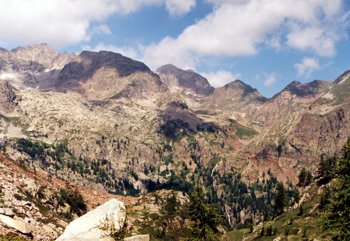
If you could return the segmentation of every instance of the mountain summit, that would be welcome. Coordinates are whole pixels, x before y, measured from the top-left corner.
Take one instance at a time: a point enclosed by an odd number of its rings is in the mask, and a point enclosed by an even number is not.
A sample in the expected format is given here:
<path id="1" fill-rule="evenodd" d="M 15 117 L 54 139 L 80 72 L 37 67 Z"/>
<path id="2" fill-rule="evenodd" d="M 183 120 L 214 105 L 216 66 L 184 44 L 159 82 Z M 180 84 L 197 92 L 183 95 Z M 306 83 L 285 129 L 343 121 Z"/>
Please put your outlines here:
<path id="1" fill-rule="evenodd" d="M 156 71 L 161 77 L 164 83 L 165 83 L 170 87 L 177 88 L 181 88 L 184 90 L 191 91 L 198 95 L 204 96 L 208 96 L 214 92 L 214 88 L 210 85 L 207 79 L 192 70 L 184 70 L 180 69 L 173 65 L 170 64 L 159 67 Z"/>

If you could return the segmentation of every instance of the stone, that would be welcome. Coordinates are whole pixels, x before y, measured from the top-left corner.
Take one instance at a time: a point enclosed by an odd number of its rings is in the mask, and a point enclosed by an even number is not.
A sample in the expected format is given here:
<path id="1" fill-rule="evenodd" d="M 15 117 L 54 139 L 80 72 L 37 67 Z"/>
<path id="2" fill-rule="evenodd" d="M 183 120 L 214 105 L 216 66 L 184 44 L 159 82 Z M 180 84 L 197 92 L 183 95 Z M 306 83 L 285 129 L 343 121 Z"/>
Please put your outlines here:
<path id="1" fill-rule="evenodd" d="M 139 235 L 130 237 L 124 239 L 124 241 L 149 241 L 150 239 L 149 235 Z"/>
<path id="2" fill-rule="evenodd" d="M 57 210 L 58 213 L 63 214 L 61 213 L 66 213 L 71 211 L 71 206 L 69 204 L 65 203 L 64 206 L 59 206 L 59 208 Z"/>
<path id="3" fill-rule="evenodd" d="M 28 179 L 30 180 L 26 180 L 25 182 L 26 186 L 25 185 L 24 190 L 30 194 L 34 197 L 38 191 L 39 189 L 38 185 L 36 184 L 34 180 Z"/>
<path id="4" fill-rule="evenodd" d="M 12 86 L 10 84 L 7 80 L 0 79 L 0 111 L 3 113 L 7 113 L 12 112 L 15 107 L 15 103 L 13 101 L 16 97 L 16 95 L 13 90 Z"/>
<path id="5" fill-rule="evenodd" d="M 103 237 L 105 238 L 100 238 L 99 241 L 113 241 L 116 239 L 109 237 Z"/>
<path id="6" fill-rule="evenodd" d="M 3 215 L 0 214 L 0 221 L 13 228 L 21 232 L 22 233 L 27 234 L 31 232 L 31 226 L 28 224 L 24 222 L 17 220 L 14 219 L 10 217 Z"/>
<path id="7" fill-rule="evenodd" d="M 11 209 L 5 208 L 0 208 L 0 214 L 11 217 L 14 217 L 15 215 Z"/>
<path id="8" fill-rule="evenodd" d="M 108 235 L 108 233 L 101 230 L 99 226 L 106 221 L 106 217 L 108 220 L 108 222 L 113 223 L 118 229 L 125 218 L 125 208 L 124 203 L 116 199 L 111 199 L 111 200 L 93 210 L 71 222 L 67 227 L 64 232 L 56 241 L 71 241 L 78 240 L 82 241 L 86 240 L 93 241 L 98 241 Z"/>

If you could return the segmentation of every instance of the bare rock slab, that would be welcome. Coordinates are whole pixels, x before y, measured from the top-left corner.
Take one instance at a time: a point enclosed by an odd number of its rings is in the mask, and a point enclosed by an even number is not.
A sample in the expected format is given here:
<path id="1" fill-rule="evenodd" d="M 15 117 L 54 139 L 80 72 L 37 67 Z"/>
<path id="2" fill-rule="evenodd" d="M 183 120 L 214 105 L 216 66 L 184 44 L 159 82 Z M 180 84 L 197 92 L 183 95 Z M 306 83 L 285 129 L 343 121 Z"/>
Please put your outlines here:
<path id="1" fill-rule="evenodd" d="M 78 240 L 82 241 L 86 240 L 93 241 L 98 241 L 102 239 L 106 234 L 106 232 L 102 231 L 99 227 L 104 220 L 108 217 L 109 222 L 114 222 L 116 228 L 119 228 L 121 223 L 125 220 L 125 208 L 124 203 L 116 199 L 111 199 L 111 200 L 93 210 L 78 218 L 71 222 L 67 227 L 64 232 L 56 241 L 73 241 Z"/>
<path id="2" fill-rule="evenodd" d="M 31 232 L 31 226 L 28 224 L 24 222 L 16 220 L 10 217 L 3 215 L 0 214 L 0 221 L 13 228 L 19 231 L 24 234 L 27 234 Z"/>
<path id="3" fill-rule="evenodd" d="M 130 237 L 124 239 L 124 241 L 149 241 L 150 239 L 149 235 L 139 235 Z"/>

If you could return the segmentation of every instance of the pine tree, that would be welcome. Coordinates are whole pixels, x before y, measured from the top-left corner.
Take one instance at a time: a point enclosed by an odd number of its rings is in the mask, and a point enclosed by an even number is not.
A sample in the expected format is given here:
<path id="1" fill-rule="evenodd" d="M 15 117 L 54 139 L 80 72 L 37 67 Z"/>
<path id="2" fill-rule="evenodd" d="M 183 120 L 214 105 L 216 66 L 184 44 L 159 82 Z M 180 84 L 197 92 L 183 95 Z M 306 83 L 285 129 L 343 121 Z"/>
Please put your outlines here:
<path id="1" fill-rule="evenodd" d="M 334 175 L 337 179 L 332 197 L 333 197 L 329 206 L 331 210 L 331 214 L 326 218 L 326 226 L 331 228 L 335 228 L 339 230 L 335 235 L 337 240 L 350 240 L 350 205 L 349 207 L 350 201 L 350 144 L 350 137 L 343 148 L 342 157 L 338 159 L 338 163 L 335 167 Z"/>
<path id="2" fill-rule="evenodd" d="M 297 185 L 300 186 L 301 186 L 305 187 L 306 181 L 306 172 L 305 168 L 303 168 L 298 177 L 299 179 L 299 181 Z"/>
<path id="3" fill-rule="evenodd" d="M 305 182 L 306 186 L 310 185 L 313 179 L 312 173 L 309 171 L 307 171 L 306 180 Z"/>
<path id="4" fill-rule="evenodd" d="M 304 214 L 303 206 L 301 205 L 300 204 L 298 216 L 300 216 Z"/>
<path id="5" fill-rule="evenodd" d="M 219 237 L 217 235 L 218 231 L 217 229 L 218 225 L 222 224 L 222 218 L 217 212 L 214 204 L 205 204 L 203 200 L 204 200 L 204 193 L 201 186 L 198 180 L 194 189 L 190 195 L 190 201 L 189 212 L 192 223 L 191 228 L 192 226 L 192 237 L 188 240 L 219 240 Z"/>
<path id="6" fill-rule="evenodd" d="M 264 236 L 265 234 L 265 230 L 263 226 L 260 233 L 260 236 Z"/>
<path id="7" fill-rule="evenodd" d="M 296 187 L 294 190 L 294 196 L 293 194 L 294 202 L 295 203 L 297 203 L 298 204 L 300 200 L 300 193 L 298 189 Z"/>
<path id="8" fill-rule="evenodd" d="M 275 204 L 275 212 L 278 214 L 280 214 L 284 212 L 284 210 L 286 199 L 286 195 L 284 186 L 282 182 L 279 182 L 276 189 Z"/>
<path id="9" fill-rule="evenodd" d="M 273 230 L 272 226 L 269 226 L 266 231 L 266 236 L 272 236 Z"/>
<path id="10" fill-rule="evenodd" d="M 264 221 L 269 221 L 270 218 L 268 210 L 265 210 L 264 215 Z"/>
<path id="11" fill-rule="evenodd" d="M 318 179 L 317 184 L 320 186 L 326 184 L 330 182 L 334 175 L 334 170 L 333 170 L 336 163 L 337 158 L 334 156 L 325 160 L 323 156 L 322 154 L 321 159 L 317 173 L 318 173 L 318 176 L 316 178 Z"/>

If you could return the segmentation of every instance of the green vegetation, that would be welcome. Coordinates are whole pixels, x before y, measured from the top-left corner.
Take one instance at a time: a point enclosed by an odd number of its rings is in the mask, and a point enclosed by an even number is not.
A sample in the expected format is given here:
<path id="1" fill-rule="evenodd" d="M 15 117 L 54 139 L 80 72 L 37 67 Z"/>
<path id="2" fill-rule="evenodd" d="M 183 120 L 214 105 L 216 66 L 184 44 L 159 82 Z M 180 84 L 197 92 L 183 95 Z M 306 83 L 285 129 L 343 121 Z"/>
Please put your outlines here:
<path id="1" fill-rule="evenodd" d="M 150 234 L 151 240 L 218 240 L 221 234 L 218 230 L 218 226 L 222 225 L 223 217 L 217 213 L 215 205 L 211 204 L 205 204 L 204 200 L 205 196 L 201 185 L 197 182 L 197 186 L 191 190 L 189 202 L 179 202 L 179 196 L 181 193 L 173 190 L 168 192 L 166 196 L 159 196 L 163 191 L 157 191 L 151 194 L 151 201 L 159 208 L 159 212 L 154 213 L 147 209 L 143 209 L 140 214 L 133 213 L 132 215 L 142 218 L 142 221 L 137 221 L 133 224 L 140 227 L 139 232 L 146 234 Z M 148 198 L 142 196 L 138 205 L 145 207 L 145 202 Z"/>
<path id="2" fill-rule="evenodd" d="M 284 187 L 284 184 L 281 182 L 279 182 L 276 189 L 275 204 L 275 212 L 278 214 L 280 214 L 284 212 L 284 208 L 286 204 L 286 195 Z"/>
<path id="3" fill-rule="evenodd" d="M 0 235 L 0 241 L 23 241 L 27 240 L 27 239 L 20 236 L 16 234 L 11 233 L 4 235 Z"/>
<path id="4" fill-rule="evenodd" d="M 8 117 L 1 114 L 0 113 L 0 118 L 3 118 L 6 122 L 11 123 L 15 126 L 18 127 L 22 127 L 20 128 L 25 129 L 30 126 L 27 124 L 22 124 L 19 118 L 17 117 Z"/>
<path id="5" fill-rule="evenodd" d="M 52 197 L 52 198 L 56 200 L 58 204 L 58 206 L 64 206 L 66 202 L 69 206 L 70 204 L 71 208 L 70 214 L 75 213 L 79 216 L 83 215 L 87 210 L 87 207 L 83 198 L 79 191 L 75 188 L 75 190 L 68 186 L 64 187 L 66 188 L 61 188 L 59 192 L 55 192 Z M 71 215 L 67 215 L 67 216 L 72 217 Z"/>
<path id="6" fill-rule="evenodd" d="M 269 215 L 264 213 L 264 221 L 263 225 L 256 226 L 251 233 L 251 228 L 247 225 L 242 226 L 241 229 L 227 233 L 223 240 L 229 240 L 229 238 L 235 238 L 234 240 L 268 240 L 272 240 L 279 236 L 283 240 L 308 240 L 312 239 L 325 240 L 350 240 L 350 234 L 349 228 L 350 222 L 350 209 L 349 205 L 350 201 L 350 137 L 344 148 L 340 158 L 332 157 L 327 159 L 322 156 L 318 170 L 318 174 L 314 179 L 303 169 L 299 175 L 300 181 L 300 186 L 310 185 L 305 191 L 311 196 L 297 208 L 293 209 L 287 206 L 287 212 L 279 212 L 270 222 L 268 217 Z M 284 202 L 277 202 L 277 197 L 283 194 L 283 189 L 281 185 L 278 185 L 276 197 L 276 209 L 282 206 Z M 299 201 L 300 195 L 296 190 L 294 193 L 294 202 L 290 202 L 292 207 Z"/>
<path id="7" fill-rule="evenodd" d="M 141 228 L 138 230 L 143 234 L 149 234 L 152 241 L 153 240 L 177 240 L 191 236 L 191 231 L 187 224 L 189 220 L 188 204 L 182 204 L 177 200 L 175 191 L 171 191 L 171 192 L 167 197 L 163 197 L 159 196 L 159 191 L 155 191 L 157 192 L 152 193 L 152 198 L 154 203 L 159 209 L 159 213 L 150 213 L 149 210 L 145 209 L 141 211 L 141 214 L 133 214 L 136 216 L 142 218 L 143 221 L 137 221 L 133 224 Z M 144 200 L 143 196 L 140 201 L 143 202 Z M 141 202 L 140 205 L 144 205 Z"/>
<path id="8" fill-rule="evenodd" d="M 341 158 L 338 159 L 338 162 L 333 169 L 334 177 L 336 177 L 336 182 L 334 185 L 333 195 L 329 204 L 330 214 L 326 218 L 326 226 L 335 229 L 339 232 L 334 233 L 334 237 L 338 240 L 350 240 L 350 229 L 349 231 L 350 223 L 350 205 L 349 207 L 350 199 L 350 137 L 347 142 L 343 148 L 343 152 Z"/>
<path id="9" fill-rule="evenodd" d="M 254 129 L 247 127 L 243 125 L 242 125 L 235 120 L 231 119 L 229 119 L 230 123 L 233 125 L 237 132 L 236 133 L 236 134 L 240 139 L 251 138 L 258 134 Z"/>
<path id="10" fill-rule="evenodd" d="M 188 240 L 219 240 L 219 232 L 217 228 L 219 225 L 223 224 L 223 217 L 217 213 L 216 208 L 214 204 L 204 204 L 204 194 L 201 186 L 198 181 L 194 189 L 190 195 L 190 201 L 189 210 L 190 218 L 192 222 L 191 229 L 192 227 L 192 235 Z"/>

